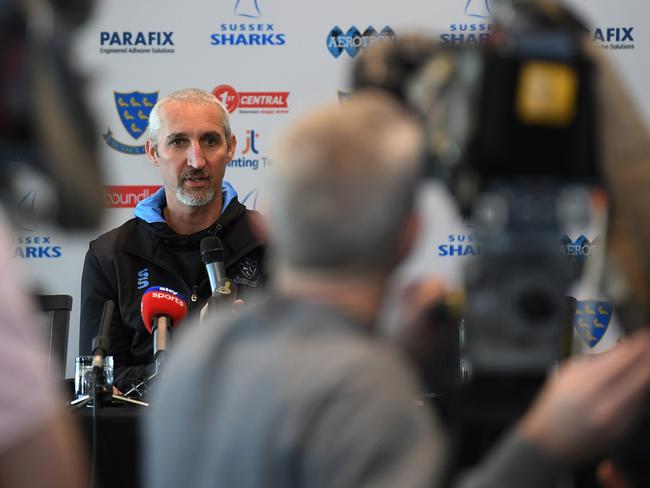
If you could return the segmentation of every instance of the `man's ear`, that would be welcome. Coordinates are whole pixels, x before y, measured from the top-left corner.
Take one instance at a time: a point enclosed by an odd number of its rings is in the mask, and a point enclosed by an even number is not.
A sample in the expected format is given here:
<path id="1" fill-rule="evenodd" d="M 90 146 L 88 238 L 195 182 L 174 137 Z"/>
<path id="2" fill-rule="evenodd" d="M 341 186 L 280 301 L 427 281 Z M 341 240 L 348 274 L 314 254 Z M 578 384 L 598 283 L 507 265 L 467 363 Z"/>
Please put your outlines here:
<path id="1" fill-rule="evenodd" d="M 228 152 L 228 160 L 229 160 L 233 159 L 236 149 L 237 142 L 236 138 L 234 134 L 231 134 L 230 142 L 230 146 Z"/>
<path id="2" fill-rule="evenodd" d="M 154 166 L 158 166 L 159 164 L 158 160 L 158 156 L 156 147 L 151 139 L 147 139 L 145 143 L 145 152 L 149 160 Z"/>

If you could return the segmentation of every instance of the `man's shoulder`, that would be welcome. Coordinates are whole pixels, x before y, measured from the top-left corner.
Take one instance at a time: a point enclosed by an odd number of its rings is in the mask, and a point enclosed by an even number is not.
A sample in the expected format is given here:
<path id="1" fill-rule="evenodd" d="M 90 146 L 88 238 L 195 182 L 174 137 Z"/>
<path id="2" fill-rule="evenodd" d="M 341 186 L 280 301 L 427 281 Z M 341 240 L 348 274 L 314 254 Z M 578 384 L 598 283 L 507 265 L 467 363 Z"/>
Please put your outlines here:
<path id="1" fill-rule="evenodd" d="M 94 253 L 99 255 L 113 252 L 121 248 L 123 244 L 127 241 L 141 221 L 137 218 L 132 218 L 121 225 L 102 234 L 90 242 L 89 247 Z"/>
<path id="2" fill-rule="evenodd" d="M 262 261 L 265 247 L 263 217 L 259 212 L 247 209 L 240 203 L 235 201 L 229 207 L 225 225 L 218 235 L 221 237 L 229 252 L 228 259 L 226 265 L 227 267 L 239 262 L 247 256 L 258 256 Z"/>

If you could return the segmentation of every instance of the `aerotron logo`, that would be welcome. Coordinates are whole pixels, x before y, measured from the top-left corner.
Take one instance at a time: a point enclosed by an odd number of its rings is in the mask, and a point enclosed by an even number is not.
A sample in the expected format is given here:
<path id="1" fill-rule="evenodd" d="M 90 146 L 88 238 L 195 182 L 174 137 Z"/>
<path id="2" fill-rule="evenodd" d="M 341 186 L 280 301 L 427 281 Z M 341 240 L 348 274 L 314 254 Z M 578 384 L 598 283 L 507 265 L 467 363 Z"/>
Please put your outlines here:
<path id="1" fill-rule="evenodd" d="M 343 53 L 347 53 L 350 57 L 354 58 L 360 51 L 369 47 L 377 42 L 394 41 L 397 36 L 391 27 L 385 26 L 379 33 L 373 26 L 368 26 L 363 33 L 354 26 L 350 27 L 345 33 L 339 26 L 335 26 L 328 34 L 326 40 L 326 44 L 330 54 L 336 58 L 340 57 Z"/>
<path id="2" fill-rule="evenodd" d="M 594 252 L 599 244 L 599 240 L 597 236 L 591 243 L 586 236 L 582 235 L 578 236 L 574 241 L 569 236 L 565 234 L 560 238 L 560 249 L 563 254 L 570 257 L 576 261 L 581 263 Z"/>
<path id="3" fill-rule="evenodd" d="M 118 115 L 123 126 L 126 131 L 132 138 L 136 140 L 142 137 L 148 128 L 149 115 L 158 98 L 158 92 L 144 92 L 135 91 L 131 92 L 114 92 L 114 100 Z M 144 154 L 145 150 L 145 145 L 131 145 L 121 142 L 114 137 L 110 127 L 106 133 L 102 135 L 106 143 L 112 148 L 120 152 L 127 154 Z"/>
<path id="4" fill-rule="evenodd" d="M 491 7 L 492 0 L 455 0 L 464 5 L 464 18 L 459 21 L 451 23 L 448 31 L 440 35 L 440 40 L 442 44 L 455 45 L 461 45 L 468 44 L 473 45 L 486 43 L 493 31 L 494 27 L 491 21 L 492 12 Z"/>

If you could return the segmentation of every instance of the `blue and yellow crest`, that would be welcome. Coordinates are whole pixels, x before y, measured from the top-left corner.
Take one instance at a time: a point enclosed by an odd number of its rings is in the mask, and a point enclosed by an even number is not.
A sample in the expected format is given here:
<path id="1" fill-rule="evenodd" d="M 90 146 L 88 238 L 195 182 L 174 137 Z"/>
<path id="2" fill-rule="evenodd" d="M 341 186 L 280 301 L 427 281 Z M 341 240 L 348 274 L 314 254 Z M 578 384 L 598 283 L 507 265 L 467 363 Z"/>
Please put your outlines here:
<path id="1" fill-rule="evenodd" d="M 574 326 L 576 333 L 585 344 L 592 348 L 595 347 L 604 335 L 609 325 L 612 314 L 612 305 L 608 302 L 593 300 L 580 300 L 577 303 L 574 319 Z"/>
<path id="2" fill-rule="evenodd" d="M 149 115 L 158 98 L 158 92 L 144 93 L 136 91 L 126 93 L 114 92 L 115 102 L 120 119 L 128 133 L 135 139 L 139 138 L 145 133 L 148 126 Z"/>

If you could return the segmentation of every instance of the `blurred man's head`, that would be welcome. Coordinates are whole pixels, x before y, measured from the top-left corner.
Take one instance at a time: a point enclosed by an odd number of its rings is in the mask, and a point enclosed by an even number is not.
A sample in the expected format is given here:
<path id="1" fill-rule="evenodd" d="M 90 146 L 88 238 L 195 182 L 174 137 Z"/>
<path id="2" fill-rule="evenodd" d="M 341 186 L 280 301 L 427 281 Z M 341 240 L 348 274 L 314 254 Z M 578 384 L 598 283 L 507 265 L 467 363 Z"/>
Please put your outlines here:
<path id="1" fill-rule="evenodd" d="M 343 105 L 328 106 L 302 120 L 282 141 L 275 155 L 270 191 L 269 227 L 276 257 L 280 266 L 299 272 L 347 276 L 381 274 L 390 270 L 408 249 L 410 243 L 404 243 L 404 234 L 414 221 L 413 211 L 415 188 L 420 175 L 422 140 L 419 126 L 396 101 L 378 93 L 355 94 Z"/>

